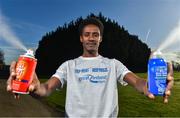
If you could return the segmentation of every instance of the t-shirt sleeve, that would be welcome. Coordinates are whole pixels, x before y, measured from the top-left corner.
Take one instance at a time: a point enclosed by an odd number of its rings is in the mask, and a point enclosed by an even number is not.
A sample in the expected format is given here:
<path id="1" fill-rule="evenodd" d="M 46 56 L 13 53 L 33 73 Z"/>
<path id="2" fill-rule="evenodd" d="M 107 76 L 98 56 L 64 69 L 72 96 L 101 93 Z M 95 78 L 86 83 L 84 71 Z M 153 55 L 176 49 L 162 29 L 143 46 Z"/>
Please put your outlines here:
<path id="1" fill-rule="evenodd" d="M 125 75 L 130 72 L 132 72 L 128 70 L 128 68 L 119 61 L 115 59 L 114 59 L 116 70 L 116 76 L 119 83 L 121 83 L 121 85 L 127 85 L 127 83 L 123 80 Z"/>
<path id="2" fill-rule="evenodd" d="M 65 62 L 61 65 L 60 65 L 58 69 L 56 70 L 55 74 L 52 75 L 52 77 L 55 77 L 59 79 L 61 83 L 61 86 L 62 88 L 67 79 L 67 63 L 69 62 Z"/>

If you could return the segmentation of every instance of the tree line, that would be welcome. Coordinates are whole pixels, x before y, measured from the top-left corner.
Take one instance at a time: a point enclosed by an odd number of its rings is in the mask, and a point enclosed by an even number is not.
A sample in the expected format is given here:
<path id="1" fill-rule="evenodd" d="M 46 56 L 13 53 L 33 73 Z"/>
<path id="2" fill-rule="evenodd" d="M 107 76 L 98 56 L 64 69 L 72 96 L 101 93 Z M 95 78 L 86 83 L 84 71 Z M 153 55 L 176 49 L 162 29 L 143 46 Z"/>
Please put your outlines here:
<path id="1" fill-rule="evenodd" d="M 137 35 L 133 35 L 128 32 L 124 27 L 119 25 L 116 21 L 112 20 L 111 19 L 104 16 L 100 13 L 96 15 L 92 13 L 87 16 L 88 17 L 95 17 L 101 20 L 104 25 L 104 33 L 102 42 L 99 49 L 99 53 L 103 56 L 111 58 L 115 58 L 119 60 L 131 70 L 131 71 L 136 72 L 146 72 L 147 70 L 147 64 L 151 50 L 146 44 L 141 41 Z M 39 42 L 39 45 L 36 51 L 35 56 L 38 60 L 37 69 L 37 73 L 41 75 L 45 75 L 50 76 L 55 73 L 56 70 L 64 61 L 78 57 L 82 54 L 82 45 L 81 45 L 79 36 L 78 27 L 81 22 L 84 19 L 81 17 L 78 18 L 68 23 L 69 24 L 66 23 L 62 26 L 57 27 L 57 29 L 53 31 L 46 33 Z"/>
<path id="2" fill-rule="evenodd" d="M 0 65 L 4 65 L 5 64 L 4 59 L 4 53 L 0 48 Z"/>
<path id="3" fill-rule="evenodd" d="M 133 35 L 128 32 L 123 26 L 119 25 L 116 21 L 112 20 L 111 19 L 104 16 L 100 13 L 96 15 L 92 13 L 86 17 L 95 17 L 101 20 L 104 25 L 104 29 L 103 40 L 100 46 L 99 50 L 100 54 L 106 57 L 112 58 L 116 58 L 129 68 L 131 71 L 136 72 L 147 72 L 147 65 L 149 57 L 151 50 L 147 45 L 141 41 L 137 35 Z M 80 17 L 75 20 L 70 22 L 71 23 L 66 23 L 62 26 L 57 27 L 57 29 L 53 31 L 46 33 L 39 42 L 39 44 L 35 54 L 35 56 L 38 60 L 38 62 L 36 72 L 41 75 L 51 76 L 62 63 L 67 60 L 75 58 L 81 55 L 82 53 L 82 46 L 80 42 L 78 28 L 79 25 L 83 19 L 84 18 Z M 0 49 L 0 69 L 4 68 L 5 63 L 4 54 L 3 50 Z M 176 62 L 172 61 L 174 70 L 180 71 L 180 64 Z"/>
<path id="4" fill-rule="evenodd" d="M 101 55 L 111 58 L 115 58 L 119 60 L 123 63 L 131 70 L 135 72 L 141 72 L 146 71 L 147 67 L 147 63 L 149 56 L 150 52 L 150 48 L 137 37 L 139 36 L 129 34 L 127 30 L 125 30 L 125 28 L 109 18 L 105 17 L 100 13 L 101 14 L 97 15 L 91 14 L 86 17 L 96 17 L 100 19 L 103 23 L 104 25 L 104 32 L 102 44 L 100 46 L 100 51 L 99 51 Z M 68 24 L 65 23 L 61 28 L 60 26 L 54 31 L 52 31 L 45 34 L 39 42 L 39 45 L 36 51 L 35 55 L 38 60 L 37 71 L 39 74 L 44 75 L 49 75 L 53 74 L 60 64 L 67 60 L 75 58 L 81 55 L 82 53 L 82 48 L 81 44 L 79 40 L 79 36 L 78 27 L 82 20 L 83 20 L 82 16 L 74 21 L 72 21 Z M 0 50 L 0 64 L 4 66 L 4 55 L 3 51 Z"/>

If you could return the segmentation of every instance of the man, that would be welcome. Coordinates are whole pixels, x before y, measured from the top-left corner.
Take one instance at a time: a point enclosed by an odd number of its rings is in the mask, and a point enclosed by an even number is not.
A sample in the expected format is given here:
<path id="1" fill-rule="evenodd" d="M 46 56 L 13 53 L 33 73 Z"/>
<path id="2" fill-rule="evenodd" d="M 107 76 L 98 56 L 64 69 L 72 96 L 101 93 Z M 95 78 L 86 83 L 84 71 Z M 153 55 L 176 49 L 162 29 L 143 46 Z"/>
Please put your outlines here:
<path id="1" fill-rule="evenodd" d="M 46 82 L 41 84 L 40 83 L 35 73 L 34 78 L 32 83 L 29 88 L 30 94 L 38 96 L 47 96 L 59 86 L 63 87 L 64 83 L 67 83 L 66 99 L 66 103 L 65 107 L 67 116 L 72 117 L 117 117 L 118 113 L 118 103 L 117 82 L 124 83 L 126 82 L 131 85 L 140 92 L 144 94 L 149 98 L 154 99 L 154 95 L 148 92 L 146 80 L 140 78 L 130 71 L 119 61 L 115 59 L 109 59 L 99 55 L 98 50 L 99 46 L 102 41 L 103 31 L 103 25 L 98 19 L 94 18 L 85 19 L 79 27 L 80 39 L 83 46 L 83 54 L 78 58 L 64 62 L 57 70 L 55 74 Z M 167 103 L 173 83 L 172 71 L 172 67 L 169 66 L 170 73 L 168 75 L 168 82 L 167 87 L 164 98 L 164 102 Z M 7 90 L 10 91 L 12 90 L 11 85 L 11 81 L 16 77 L 15 73 L 15 69 L 16 61 L 11 64 L 10 70 L 11 74 L 7 82 Z"/>

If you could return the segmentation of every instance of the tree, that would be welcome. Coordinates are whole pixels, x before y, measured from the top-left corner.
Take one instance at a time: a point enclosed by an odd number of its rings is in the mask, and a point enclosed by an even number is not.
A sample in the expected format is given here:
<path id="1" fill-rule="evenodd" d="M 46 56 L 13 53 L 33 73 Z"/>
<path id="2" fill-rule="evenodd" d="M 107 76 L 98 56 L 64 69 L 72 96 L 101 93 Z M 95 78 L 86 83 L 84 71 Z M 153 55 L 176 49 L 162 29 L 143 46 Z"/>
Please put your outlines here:
<path id="1" fill-rule="evenodd" d="M 5 64 L 4 61 L 4 53 L 0 48 L 0 65 L 4 65 Z"/>
<path id="2" fill-rule="evenodd" d="M 129 34 L 127 30 L 122 26 L 120 26 L 117 22 L 113 21 L 109 18 L 104 17 L 101 13 L 99 15 L 95 15 L 91 13 L 91 14 L 86 17 L 96 17 L 100 19 L 104 25 L 104 31 L 103 40 L 100 46 L 100 50 L 99 51 L 101 55 L 111 58 L 115 58 L 119 60 L 124 64 L 132 71 L 137 72 L 141 71 L 142 72 L 147 70 L 147 62 L 151 51 L 149 47 L 144 43 L 139 40 L 138 36 L 133 35 Z M 42 38 L 39 42 L 39 45 L 35 55 L 38 60 L 37 71 L 38 74 L 44 75 L 48 75 L 50 76 L 55 73 L 56 70 L 64 61 L 75 58 L 81 55 L 82 53 L 82 48 L 81 44 L 79 40 L 79 36 L 78 27 L 82 20 L 82 16 L 74 21 L 72 21 L 68 24 L 64 24 L 64 26 L 60 27 L 59 27 L 54 31 L 52 31 L 48 33 L 44 36 Z"/>

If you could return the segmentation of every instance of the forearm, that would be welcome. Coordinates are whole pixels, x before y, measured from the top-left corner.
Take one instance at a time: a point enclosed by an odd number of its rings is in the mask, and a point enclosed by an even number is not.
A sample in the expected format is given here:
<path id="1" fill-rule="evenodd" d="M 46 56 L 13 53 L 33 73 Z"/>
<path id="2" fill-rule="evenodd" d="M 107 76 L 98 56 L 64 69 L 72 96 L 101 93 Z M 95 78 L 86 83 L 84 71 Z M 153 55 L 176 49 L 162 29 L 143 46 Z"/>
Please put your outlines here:
<path id="1" fill-rule="evenodd" d="M 48 95 L 52 92 L 48 89 L 48 84 L 47 83 L 44 83 L 40 84 L 40 85 L 35 91 L 31 92 L 31 95 L 34 97 L 43 97 L 50 96 Z"/>
<path id="2" fill-rule="evenodd" d="M 125 76 L 124 80 L 130 85 L 134 87 L 138 92 L 143 93 L 145 92 L 145 89 L 147 89 L 147 84 L 146 80 L 141 78 L 137 76 L 133 73 L 129 73 L 126 75 Z"/>
<path id="3" fill-rule="evenodd" d="M 135 87 L 137 91 L 140 91 L 138 92 L 145 94 L 143 93 L 147 90 L 144 89 L 147 89 L 147 81 L 141 78 L 137 79 L 136 82 Z"/>
<path id="4" fill-rule="evenodd" d="M 57 87 L 61 86 L 61 82 L 59 81 L 60 80 L 54 77 L 50 78 L 47 82 L 41 84 L 39 83 L 38 87 L 37 85 L 34 91 L 32 92 L 31 93 L 32 96 L 35 97 L 45 97 L 50 95 Z"/>

